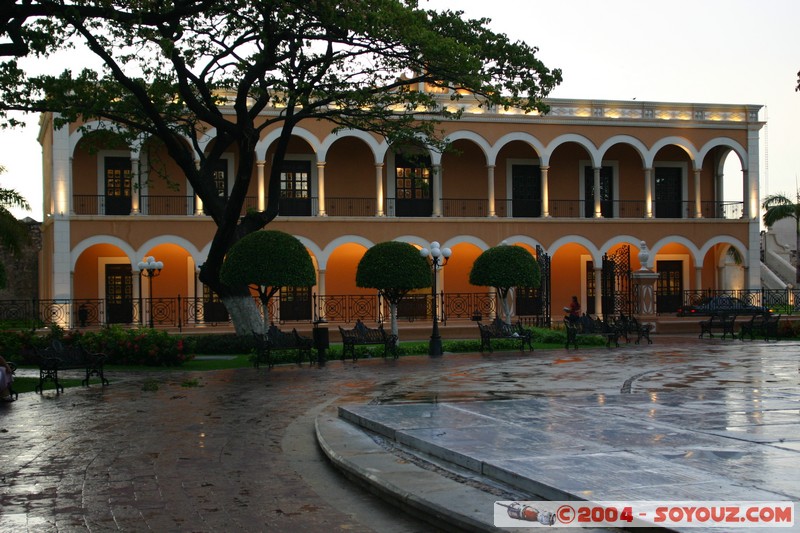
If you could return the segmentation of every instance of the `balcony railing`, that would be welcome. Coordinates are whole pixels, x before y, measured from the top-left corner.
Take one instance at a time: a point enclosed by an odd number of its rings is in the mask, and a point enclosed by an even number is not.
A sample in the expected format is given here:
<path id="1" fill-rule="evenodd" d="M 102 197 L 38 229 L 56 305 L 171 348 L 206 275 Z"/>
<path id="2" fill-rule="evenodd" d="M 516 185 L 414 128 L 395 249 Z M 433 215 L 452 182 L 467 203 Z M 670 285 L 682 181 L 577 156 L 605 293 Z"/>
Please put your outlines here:
<path id="1" fill-rule="evenodd" d="M 167 195 L 143 195 L 139 197 L 140 214 L 156 216 L 195 215 L 196 202 L 193 196 Z M 332 217 L 372 217 L 377 215 L 377 203 L 374 198 L 354 197 L 325 197 L 325 214 Z M 471 198 L 443 198 L 442 203 L 442 217 L 483 218 L 488 217 L 490 213 L 488 200 Z M 542 218 L 541 206 L 532 201 L 497 199 L 495 203 L 495 216 L 501 218 Z M 604 218 L 642 219 L 646 214 L 646 203 L 642 200 L 613 200 L 600 203 Z M 585 200 L 549 199 L 549 216 L 553 218 L 591 218 L 594 205 L 587 206 Z M 701 201 L 701 218 L 734 220 L 742 218 L 743 202 Z M 122 212 L 108 212 L 106 198 L 101 195 L 73 195 L 73 207 L 75 215 L 131 214 L 129 210 Z M 654 202 L 654 218 L 695 218 L 696 205 L 694 201 L 676 202 Z M 311 196 L 302 207 L 287 211 L 286 216 L 316 216 L 319 211 L 319 199 Z M 397 211 L 395 198 L 387 198 L 385 204 L 385 215 L 403 217 Z M 242 214 L 258 207 L 257 197 L 247 197 L 242 209 Z M 431 216 L 412 210 L 407 212 L 407 216 Z"/>

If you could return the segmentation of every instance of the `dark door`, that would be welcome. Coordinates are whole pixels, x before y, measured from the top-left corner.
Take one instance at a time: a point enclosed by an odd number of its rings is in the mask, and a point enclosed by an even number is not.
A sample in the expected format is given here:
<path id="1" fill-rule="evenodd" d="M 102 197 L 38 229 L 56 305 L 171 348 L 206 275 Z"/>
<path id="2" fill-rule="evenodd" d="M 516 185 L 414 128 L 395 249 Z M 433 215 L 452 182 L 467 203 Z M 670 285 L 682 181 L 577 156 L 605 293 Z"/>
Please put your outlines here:
<path id="1" fill-rule="evenodd" d="M 512 170 L 512 211 L 513 217 L 540 217 L 542 212 L 541 197 L 541 171 L 539 167 L 534 165 L 513 165 Z"/>
<path id="2" fill-rule="evenodd" d="M 613 185 L 613 168 L 609 166 L 602 166 L 600 172 L 600 197 L 601 213 L 604 218 L 613 218 L 613 200 L 614 196 Z M 594 201 L 595 197 L 594 182 L 594 170 L 591 166 L 584 167 L 584 185 L 585 189 L 584 216 L 588 218 L 594 218 Z"/>
<path id="3" fill-rule="evenodd" d="M 682 304 L 683 287 L 682 280 L 682 261 L 671 260 L 669 261 L 656 261 L 656 268 L 659 275 L 656 290 L 656 309 L 659 314 L 676 312 Z"/>
<path id="4" fill-rule="evenodd" d="M 106 315 L 107 323 L 112 324 L 120 323 L 123 324 L 128 324 L 133 322 L 133 287 L 132 270 L 130 265 L 122 264 L 107 264 L 105 270 L 106 306 Z"/>
<path id="5" fill-rule="evenodd" d="M 282 165 L 281 178 L 281 194 L 279 208 L 279 214 L 285 216 L 311 216 L 310 177 L 311 162 L 307 161 L 285 160 Z"/>
<path id="6" fill-rule="evenodd" d="M 655 218 L 682 218 L 682 172 L 681 168 L 673 167 L 656 167 L 655 172 Z"/>
<path id="7" fill-rule="evenodd" d="M 311 300 L 311 292 L 309 287 L 282 287 L 280 291 L 280 317 L 281 321 L 292 320 L 311 320 L 312 311 Z"/>
<path id="8" fill-rule="evenodd" d="M 431 169 L 426 157 L 410 157 L 400 154 L 396 154 L 396 215 L 406 217 L 431 217 L 433 210 L 431 191 L 433 185 Z"/>
<path id="9" fill-rule="evenodd" d="M 584 311 L 585 314 L 595 314 L 596 281 L 593 261 L 588 261 L 586 264 L 586 286 L 587 290 L 586 299 L 586 308 Z"/>
<path id="10" fill-rule="evenodd" d="M 224 323 L 229 321 L 229 315 L 225 306 L 216 293 L 210 289 L 207 285 L 203 284 L 203 321 L 209 323 Z"/>
<path id="11" fill-rule="evenodd" d="M 132 198 L 131 163 L 129 158 L 121 157 L 106 157 L 104 162 L 105 168 L 105 214 L 110 215 L 130 215 L 132 206 Z"/>

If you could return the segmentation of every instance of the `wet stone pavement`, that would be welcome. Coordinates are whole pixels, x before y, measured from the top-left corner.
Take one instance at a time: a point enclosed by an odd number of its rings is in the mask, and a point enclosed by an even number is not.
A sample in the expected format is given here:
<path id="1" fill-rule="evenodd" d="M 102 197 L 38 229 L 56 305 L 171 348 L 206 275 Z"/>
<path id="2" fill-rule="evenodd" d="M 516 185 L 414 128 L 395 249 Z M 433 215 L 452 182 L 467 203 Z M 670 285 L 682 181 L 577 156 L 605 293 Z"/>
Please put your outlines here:
<path id="1" fill-rule="evenodd" d="M 383 406 L 392 404 L 457 403 L 493 400 L 529 400 L 541 409 L 567 402 L 577 410 L 569 422 L 588 441 L 601 446 L 610 436 L 581 427 L 581 417 L 604 416 L 627 397 L 648 398 L 648 418 L 667 424 L 675 416 L 715 437 L 714 431 L 775 447 L 774 459 L 765 475 L 768 489 L 798 500 L 800 461 L 800 344 L 792 342 L 768 343 L 657 337 L 653 346 L 625 345 L 617 349 L 541 350 L 521 357 L 518 353 L 448 354 L 441 358 L 415 357 L 398 360 L 332 361 L 322 368 L 287 366 L 273 369 L 121 375 L 109 372 L 110 387 L 68 388 L 64 393 L 24 394 L 16 403 L 0 406 L 0 532 L 48 531 L 354 531 L 399 532 L 428 531 L 432 528 L 379 501 L 338 474 L 319 451 L 314 438 L 314 419 L 337 405 Z M 626 439 L 646 441 L 648 427 L 632 424 Z M 543 437 L 558 435 L 559 426 L 541 427 Z M 680 459 L 688 465 L 705 459 L 700 453 Z M 157 380 L 157 391 L 145 390 L 145 381 Z M 730 463 L 747 470 L 746 456 Z M 542 456 L 555 451 L 543 446 Z M 569 478 L 569 468 L 562 468 L 562 475 Z"/>

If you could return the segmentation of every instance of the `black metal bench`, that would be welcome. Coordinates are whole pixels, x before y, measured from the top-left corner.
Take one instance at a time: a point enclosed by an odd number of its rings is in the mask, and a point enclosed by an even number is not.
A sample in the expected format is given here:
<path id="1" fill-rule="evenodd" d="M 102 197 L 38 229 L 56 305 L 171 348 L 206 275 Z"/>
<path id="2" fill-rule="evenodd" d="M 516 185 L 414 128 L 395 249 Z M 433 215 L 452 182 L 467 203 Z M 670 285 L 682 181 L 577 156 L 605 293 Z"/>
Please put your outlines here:
<path id="1" fill-rule="evenodd" d="M 370 328 L 366 326 L 358 320 L 355 327 L 347 330 L 339 326 L 339 330 L 342 337 L 343 347 L 341 359 L 343 362 L 349 353 L 353 361 L 357 361 L 357 355 L 355 347 L 359 345 L 384 345 L 383 357 L 385 358 L 391 353 L 396 360 L 399 355 L 397 350 L 398 336 L 390 333 L 386 333 L 381 323 L 377 328 Z"/>
<path id="2" fill-rule="evenodd" d="M 532 340 L 532 332 L 524 328 L 520 321 L 512 326 L 499 319 L 495 319 L 489 324 L 478 323 L 480 334 L 480 350 L 482 354 L 486 350 L 493 352 L 491 343 L 492 339 L 506 339 L 520 342 L 520 351 L 524 352 L 526 344 L 530 350 L 533 351 Z"/>
<path id="3" fill-rule="evenodd" d="M 639 322 L 637 318 L 633 316 L 628 316 L 622 313 L 619 315 L 615 320 L 621 336 L 625 336 L 626 342 L 629 342 L 630 337 L 635 335 L 636 337 L 635 343 L 638 345 L 643 338 L 647 340 L 648 344 L 652 344 L 653 342 L 650 337 L 653 325 L 648 323 L 643 324 Z"/>
<path id="4" fill-rule="evenodd" d="M 592 318 L 587 315 L 583 315 L 577 320 L 573 320 L 565 319 L 566 340 L 565 347 L 568 350 L 571 343 L 576 350 L 578 337 L 589 336 L 600 336 L 606 338 L 606 347 L 610 347 L 612 340 L 618 348 L 619 346 L 619 338 L 623 336 L 617 323 L 604 321 L 598 318 Z"/>
<path id="5" fill-rule="evenodd" d="M 758 315 L 753 315 L 750 320 L 741 324 L 739 334 L 740 340 L 744 340 L 745 335 L 749 336 L 751 341 L 757 336 L 763 336 L 766 342 L 770 337 L 778 341 L 779 333 L 779 323 L 781 315 L 760 314 Z"/>
<path id="6" fill-rule="evenodd" d="M 729 333 L 734 340 L 736 336 L 734 330 L 736 318 L 736 315 L 728 314 L 713 314 L 706 320 L 699 322 L 700 330 L 699 338 L 702 338 L 706 333 L 713 339 L 715 331 L 722 332 L 722 339 L 725 339 Z"/>
<path id="7" fill-rule="evenodd" d="M 84 370 L 85 376 L 81 383 L 84 386 L 89 386 L 89 381 L 92 376 L 99 377 L 103 386 L 109 385 L 109 381 L 104 377 L 104 366 L 107 356 L 102 353 L 91 353 L 80 345 L 65 346 L 59 341 L 53 341 L 50 346 L 37 352 L 39 371 L 39 381 L 35 388 L 35 392 L 42 393 L 44 383 L 49 380 L 54 382 L 57 393 L 63 392 L 64 388 L 59 381 L 59 371 L 68 370 Z"/>
<path id="8" fill-rule="evenodd" d="M 261 363 L 267 363 L 269 370 L 274 366 L 274 362 L 272 358 L 272 352 L 296 350 L 297 354 L 296 361 L 298 365 L 302 364 L 304 357 L 311 363 L 311 352 L 313 345 L 313 340 L 302 336 L 294 329 L 290 332 L 284 332 L 273 325 L 268 328 L 266 335 L 262 334 L 254 333 L 255 346 L 256 350 L 253 359 L 253 364 L 258 369 Z"/>

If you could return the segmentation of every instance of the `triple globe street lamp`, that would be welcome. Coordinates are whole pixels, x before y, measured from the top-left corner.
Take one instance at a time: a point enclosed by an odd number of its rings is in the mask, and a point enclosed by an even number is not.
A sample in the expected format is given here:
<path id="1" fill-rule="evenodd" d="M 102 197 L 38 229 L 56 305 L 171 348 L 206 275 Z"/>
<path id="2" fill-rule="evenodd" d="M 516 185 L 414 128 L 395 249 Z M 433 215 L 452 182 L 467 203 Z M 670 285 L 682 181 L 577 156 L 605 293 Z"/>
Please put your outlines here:
<path id="1" fill-rule="evenodd" d="M 149 328 L 154 329 L 153 304 L 152 279 L 160 274 L 163 268 L 163 262 L 159 261 L 155 261 L 154 257 L 151 256 L 146 258 L 146 261 L 139 262 L 138 265 L 140 276 L 148 278 L 149 282 Z"/>
<path id="2" fill-rule="evenodd" d="M 437 305 L 437 273 L 444 267 L 452 253 L 451 248 L 440 248 L 439 242 L 433 241 L 430 248 L 422 248 L 419 253 L 423 258 L 427 259 L 432 271 L 432 296 L 431 305 L 433 321 L 432 332 L 429 343 L 429 356 L 442 356 L 442 341 L 439 333 Z"/>

